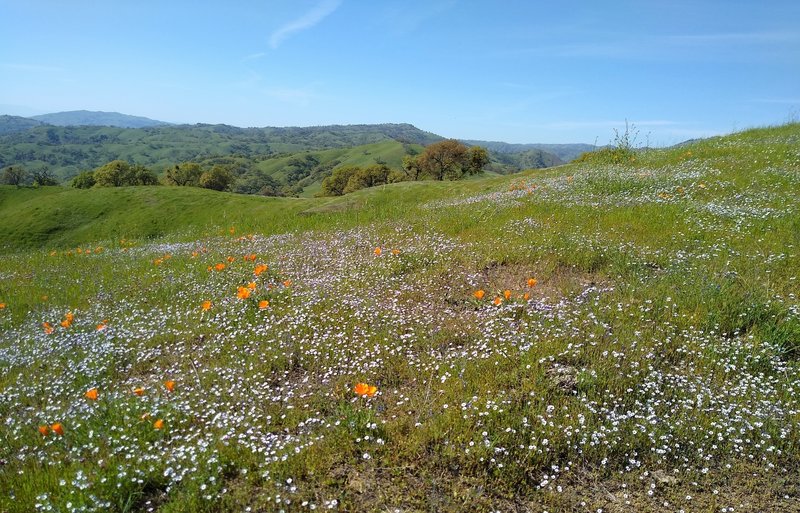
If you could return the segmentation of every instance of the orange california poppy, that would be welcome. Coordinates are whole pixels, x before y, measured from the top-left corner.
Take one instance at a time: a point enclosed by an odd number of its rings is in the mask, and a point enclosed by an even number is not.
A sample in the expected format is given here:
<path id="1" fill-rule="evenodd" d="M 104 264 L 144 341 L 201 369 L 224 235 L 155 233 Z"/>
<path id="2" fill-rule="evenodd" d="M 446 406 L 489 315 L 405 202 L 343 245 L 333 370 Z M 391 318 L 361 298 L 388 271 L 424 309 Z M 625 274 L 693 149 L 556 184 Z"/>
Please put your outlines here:
<path id="1" fill-rule="evenodd" d="M 291 286 L 292 282 L 291 280 L 285 280 L 283 283 L 284 287 L 288 287 L 287 288 Z"/>
<path id="2" fill-rule="evenodd" d="M 391 251 L 393 255 L 399 255 L 401 251 L 398 249 L 392 249 L 392 251 Z"/>
<path id="3" fill-rule="evenodd" d="M 535 286 L 538 282 L 535 278 L 529 278 L 527 281 L 527 286 L 531 288 Z"/>
<path id="4" fill-rule="evenodd" d="M 247 288 L 251 290 L 255 290 L 256 286 L 256 284 L 255 282 L 251 282 L 247 284 Z"/>
<path id="5" fill-rule="evenodd" d="M 255 276 L 258 276 L 268 269 L 268 266 L 264 264 L 260 264 L 255 267 L 254 272 Z"/>
<path id="6" fill-rule="evenodd" d="M 0 303 L 0 310 L 5 309 L 7 305 L 3 302 L 4 303 Z"/>
<path id="7" fill-rule="evenodd" d="M 51 324 L 47 322 L 43 322 L 43 325 L 45 333 L 49 335 L 50 334 L 52 334 L 54 330 Z"/>
<path id="8" fill-rule="evenodd" d="M 164 428 L 164 423 L 163 419 L 157 419 L 153 424 L 153 428 L 157 430 L 160 430 Z"/>
<path id="9" fill-rule="evenodd" d="M 50 426 L 50 429 L 55 433 L 61 437 L 64 433 L 63 425 L 59 422 L 56 422 Z"/>
<path id="10" fill-rule="evenodd" d="M 41 435 L 45 437 L 49 435 L 50 434 L 50 430 L 49 426 L 45 425 L 42 425 L 38 426 L 38 431 Z"/>
<path id="11" fill-rule="evenodd" d="M 165 389 L 166 388 L 169 392 L 173 392 L 177 383 L 173 380 L 168 380 L 164 382 Z"/>
<path id="12" fill-rule="evenodd" d="M 211 309 L 212 305 L 212 302 L 209 300 L 205 300 L 207 301 L 203 301 L 201 305 L 203 311 L 207 311 Z"/>
<path id="13" fill-rule="evenodd" d="M 60 323 L 60 325 L 64 328 L 68 328 L 72 325 L 71 321 L 65 320 Z"/>
<path id="14" fill-rule="evenodd" d="M 503 300 L 500 296 L 498 296 L 494 299 L 493 303 L 498 306 L 501 304 L 502 304 Z"/>
<path id="15" fill-rule="evenodd" d="M 473 295 L 477 300 L 481 300 L 483 299 L 485 295 L 485 291 L 482 289 L 481 289 L 474 292 Z"/>
<path id="16" fill-rule="evenodd" d="M 240 299 L 244 300 L 249 298 L 251 293 L 250 289 L 243 287 L 239 286 L 237 290 L 237 297 Z"/>
<path id="17" fill-rule="evenodd" d="M 196 258 L 199 254 L 199 252 L 197 251 L 193 251 L 191 255 L 192 258 Z"/>
<path id="18" fill-rule="evenodd" d="M 522 297 L 524 301 L 526 301 L 530 300 L 530 293 L 526 292 L 527 293 L 524 293 Z"/>
<path id="19" fill-rule="evenodd" d="M 370 386 L 368 384 L 364 383 L 357 383 L 354 388 L 354 392 L 358 395 L 362 396 L 368 394 Z"/>
<path id="20" fill-rule="evenodd" d="M 379 247 L 377 247 L 374 249 L 374 253 L 376 256 L 380 256 L 382 252 L 382 249 Z"/>
<path id="21" fill-rule="evenodd" d="M 217 263 L 214 267 L 217 271 L 221 271 L 225 269 L 226 265 L 223 263 Z"/>
<path id="22" fill-rule="evenodd" d="M 141 397 L 144 393 L 144 389 L 142 387 L 138 387 L 132 391 L 136 395 Z"/>
<path id="23" fill-rule="evenodd" d="M 369 385 L 366 394 L 369 397 L 373 397 L 376 393 L 378 389 L 377 390 L 377 386 L 371 385 Z"/>
<path id="24" fill-rule="evenodd" d="M 96 326 L 96 330 L 98 331 L 102 331 L 106 329 L 107 327 L 107 325 L 105 323 L 101 322 Z"/>
<path id="25" fill-rule="evenodd" d="M 268 300 L 260 300 L 258 304 L 259 309 L 263 309 L 261 310 L 268 308 L 270 303 L 269 302 Z"/>
<path id="26" fill-rule="evenodd" d="M 509 300 L 510 299 L 512 294 L 510 290 L 506 289 L 503 293 L 504 298 L 507 300 Z"/>
<path id="27" fill-rule="evenodd" d="M 228 262 L 231 263 L 235 261 L 235 258 L 231 256 L 228 256 L 227 259 Z"/>
<path id="28" fill-rule="evenodd" d="M 87 390 L 84 395 L 87 399 L 94 401 L 98 400 L 98 392 L 97 388 L 92 388 L 88 390 Z"/>

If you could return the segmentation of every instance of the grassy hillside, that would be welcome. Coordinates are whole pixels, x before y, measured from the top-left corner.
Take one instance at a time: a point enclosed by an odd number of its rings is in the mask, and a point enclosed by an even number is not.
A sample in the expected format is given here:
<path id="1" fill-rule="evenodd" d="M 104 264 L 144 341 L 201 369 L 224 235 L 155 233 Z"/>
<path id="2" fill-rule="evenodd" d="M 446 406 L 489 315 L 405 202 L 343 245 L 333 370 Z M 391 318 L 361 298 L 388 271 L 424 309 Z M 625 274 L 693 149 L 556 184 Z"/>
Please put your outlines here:
<path id="1" fill-rule="evenodd" d="M 51 188 L 0 191 L 0 242 L 7 255 L 0 262 L 0 461 L 0 511 L 64 510 L 99 511 L 546 511 L 551 512 L 800 511 L 800 155 L 799 123 L 705 140 L 685 147 L 639 153 L 629 164 L 575 163 L 553 169 L 451 183 L 401 183 L 326 199 L 272 199 L 166 187 L 79 191 Z"/>

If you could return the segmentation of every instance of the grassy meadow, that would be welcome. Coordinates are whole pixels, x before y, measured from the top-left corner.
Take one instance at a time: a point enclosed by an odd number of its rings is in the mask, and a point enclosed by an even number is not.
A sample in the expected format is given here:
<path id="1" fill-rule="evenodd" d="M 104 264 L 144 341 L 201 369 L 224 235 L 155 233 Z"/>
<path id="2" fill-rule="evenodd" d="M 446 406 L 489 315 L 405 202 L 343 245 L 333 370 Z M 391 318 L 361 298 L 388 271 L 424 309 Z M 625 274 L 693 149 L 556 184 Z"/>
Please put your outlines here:
<path id="1" fill-rule="evenodd" d="M 155 187 L 79 190 L 58 188 L 0 190 L 0 511 L 127 512 L 308 511 L 701 512 L 800 511 L 800 125 L 795 123 L 700 141 L 684 147 L 638 152 L 633 160 L 614 165 L 600 159 L 543 170 L 457 182 L 409 182 L 368 189 L 337 198 L 261 198 L 189 188 Z"/>

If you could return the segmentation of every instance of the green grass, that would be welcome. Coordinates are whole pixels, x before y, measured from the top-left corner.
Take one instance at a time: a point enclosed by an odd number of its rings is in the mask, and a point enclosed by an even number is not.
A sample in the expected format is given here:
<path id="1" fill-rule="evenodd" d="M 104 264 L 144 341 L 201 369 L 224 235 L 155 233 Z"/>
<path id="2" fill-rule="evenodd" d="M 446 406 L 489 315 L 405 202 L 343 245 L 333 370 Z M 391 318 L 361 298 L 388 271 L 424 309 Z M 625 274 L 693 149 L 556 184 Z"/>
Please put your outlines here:
<path id="1" fill-rule="evenodd" d="M 0 332 L 0 440 L 0 511 L 29 511 L 49 506 L 62 511 L 312 511 L 499 511 L 794 511 L 800 509 L 800 347 L 800 199 L 800 124 L 750 130 L 680 148 L 641 152 L 624 164 L 594 160 L 512 176 L 485 176 L 461 182 L 407 182 L 368 189 L 338 198 L 260 198 L 185 188 L 61 189 L 0 189 L 0 248 Z M 352 389 L 359 381 L 379 387 L 375 397 L 357 397 Z M 65 436 L 40 436 L 37 427 L 62 422 Z M 253 282 L 250 298 L 237 299 L 237 290 Z M 83 398 L 90 386 L 101 391 L 96 403 Z M 58 325 L 69 311 L 76 317 L 69 328 Z M 252 270 L 257 263 L 269 268 L 257 277 Z M 164 389 L 168 379 L 178 382 L 174 393 Z"/>

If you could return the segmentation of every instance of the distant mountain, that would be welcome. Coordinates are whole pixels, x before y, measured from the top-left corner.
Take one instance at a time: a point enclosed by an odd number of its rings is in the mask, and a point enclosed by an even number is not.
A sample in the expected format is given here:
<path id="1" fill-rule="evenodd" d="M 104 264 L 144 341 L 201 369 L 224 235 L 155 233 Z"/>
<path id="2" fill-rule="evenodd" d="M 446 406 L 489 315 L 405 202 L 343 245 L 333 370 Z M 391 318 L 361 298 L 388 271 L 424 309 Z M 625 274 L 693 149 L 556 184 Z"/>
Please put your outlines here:
<path id="1" fill-rule="evenodd" d="M 538 143 L 530 144 L 516 144 L 492 141 L 468 140 L 462 140 L 465 144 L 481 146 L 490 151 L 500 154 L 513 154 L 524 153 L 533 150 L 540 150 L 557 156 L 561 161 L 566 162 L 573 160 L 583 153 L 597 149 L 594 145 L 580 143 L 568 144 L 542 144 Z"/>
<path id="2" fill-rule="evenodd" d="M 79 110 L 46 114 L 31 117 L 31 119 L 37 120 L 51 125 L 60 126 L 108 126 L 126 128 L 139 128 L 168 125 L 166 122 L 154 120 L 144 117 L 127 115 L 115 112 L 108 112 Z"/>
<path id="3" fill-rule="evenodd" d="M 41 122 L 33 119 L 18 116 L 0 115 L 0 135 L 8 134 L 16 132 L 22 132 L 35 127 L 45 125 Z"/>

